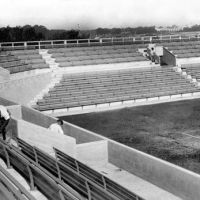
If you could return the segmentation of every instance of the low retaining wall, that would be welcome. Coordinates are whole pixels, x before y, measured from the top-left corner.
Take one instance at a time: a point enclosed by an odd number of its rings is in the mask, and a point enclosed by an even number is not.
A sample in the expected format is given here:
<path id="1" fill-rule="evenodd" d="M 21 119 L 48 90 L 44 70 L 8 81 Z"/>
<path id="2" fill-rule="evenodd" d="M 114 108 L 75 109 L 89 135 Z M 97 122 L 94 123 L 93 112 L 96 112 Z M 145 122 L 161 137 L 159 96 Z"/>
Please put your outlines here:
<path id="1" fill-rule="evenodd" d="M 17 103 L 11 101 L 4 98 L 0 97 L 0 105 L 9 106 L 13 105 L 17 105 Z"/>
<path id="2" fill-rule="evenodd" d="M 96 134 L 94 134 L 91 132 L 69 123 L 65 122 L 63 126 L 63 129 L 65 134 L 75 138 L 77 143 L 83 143 L 97 141 L 102 140 L 101 137 Z M 53 118 L 43 114 L 38 111 L 22 106 L 22 119 L 29 122 L 43 127 L 48 128 L 51 124 L 56 122 L 56 118 Z"/>
<path id="3" fill-rule="evenodd" d="M 53 147 L 55 147 L 60 150 L 72 156 L 75 156 L 76 150 L 75 152 L 76 146 L 76 141 L 74 138 L 64 135 L 53 132 L 47 129 L 25 121 L 23 120 L 17 120 L 18 136 L 19 137 L 35 146 L 40 148 L 45 151 L 51 154 L 54 153 Z"/>
<path id="4" fill-rule="evenodd" d="M 47 73 L 45 74 L 41 74 L 27 77 L 23 77 L 19 79 L 13 80 L 8 81 L 3 83 L 0 83 L 0 91 L 1 97 L 3 97 L 12 101 L 14 101 L 24 105 L 28 104 L 35 96 L 51 82 L 51 73 Z"/>
<path id="5" fill-rule="evenodd" d="M 108 141 L 108 156 L 109 162 L 121 168 L 154 184 L 186 200 L 200 200 L 200 175 L 194 173 L 172 164 L 134 149 L 118 143 L 113 141 Z"/>
<path id="6" fill-rule="evenodd" d="M 100 164 L 100 165 L 104 164 L 108 162 L 108 150 L 107 143 L 109 143 L 105 140 L 101 140 L 103 141 L 92 142 L 80 144 L 75 147 L 77 147 L 76 152 L 76 158 L 81 161 L 90 165 L 97 164 L 97 165 Z"/>

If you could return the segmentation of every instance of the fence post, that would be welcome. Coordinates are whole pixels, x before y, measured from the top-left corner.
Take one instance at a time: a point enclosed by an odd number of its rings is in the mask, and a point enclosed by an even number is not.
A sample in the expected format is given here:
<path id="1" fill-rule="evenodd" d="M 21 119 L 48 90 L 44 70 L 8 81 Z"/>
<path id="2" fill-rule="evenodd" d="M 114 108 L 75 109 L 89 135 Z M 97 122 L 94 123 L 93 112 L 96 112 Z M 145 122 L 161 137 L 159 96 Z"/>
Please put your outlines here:
<path id="1" fill-rule="evenodd" d="M 24 42 L 24 48 L 27 49 L 27 42 Z"/>

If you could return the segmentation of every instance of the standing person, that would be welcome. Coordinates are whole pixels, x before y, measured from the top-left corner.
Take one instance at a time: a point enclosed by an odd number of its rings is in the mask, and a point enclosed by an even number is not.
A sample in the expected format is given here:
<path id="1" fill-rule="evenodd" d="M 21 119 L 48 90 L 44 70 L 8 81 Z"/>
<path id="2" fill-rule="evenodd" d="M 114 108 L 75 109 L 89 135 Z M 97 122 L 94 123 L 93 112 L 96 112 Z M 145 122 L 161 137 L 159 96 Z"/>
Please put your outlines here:
<path id="1" fill-rule="evenodd" d="M 2 134 L 3 140 L 6 140 L 6 128 L 10 120 L 10 113 L 5 106 L 1 105 L 0 106 L 0 133 Z"/>
<path id="2" fill-rule="evenodd" d="M 59 119 L 58 119 L 56 123 L 54 123 L 49 126 L 49 130 L 50 130 L 57 133 L 62 134 L 64 134 L 62 127 L 63 123 L 63 121 Z"/>

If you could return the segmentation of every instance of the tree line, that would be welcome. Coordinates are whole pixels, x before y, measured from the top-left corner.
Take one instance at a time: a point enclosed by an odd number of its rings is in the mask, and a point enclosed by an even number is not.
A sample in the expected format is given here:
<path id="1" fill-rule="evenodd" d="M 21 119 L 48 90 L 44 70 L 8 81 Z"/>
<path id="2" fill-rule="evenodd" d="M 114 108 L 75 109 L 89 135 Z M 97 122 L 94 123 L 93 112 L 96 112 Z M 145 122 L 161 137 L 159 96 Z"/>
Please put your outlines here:
<path id="1" fill-rule="evenodd" d="M 0 42 L 8 42 L 27 41 L 32 41 L 51 40 L 55 40 L 74 39 L 80 39 L 89 38 L 89 35 L 85 33 L 80 33 L 80 31 L 78 30 L 50 30 L 48 29 L 44 26 L 34 25 L 36 26 L 25 25 L 27 26 L 20 27 L 22 26 L 10 27 L 9 26 L 0 28 Z"/>

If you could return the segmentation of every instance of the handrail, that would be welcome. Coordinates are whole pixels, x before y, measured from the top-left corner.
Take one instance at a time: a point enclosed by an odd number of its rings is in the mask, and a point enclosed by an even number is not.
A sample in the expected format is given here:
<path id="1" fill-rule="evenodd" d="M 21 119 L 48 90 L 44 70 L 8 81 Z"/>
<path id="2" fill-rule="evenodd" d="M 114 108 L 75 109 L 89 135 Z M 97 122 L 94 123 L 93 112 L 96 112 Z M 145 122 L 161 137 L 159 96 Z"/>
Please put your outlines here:
<path id="1" fill-rule="evenodd" d="M 0 167 L 0 172 L 3 174 L 0 174 L 0 180 L 4 181 L 2 182 L 4 183 L 8 186 L 12 193 L 16 195 L 19 199 L 20 200 L 24 200 L 24 199 L 23 195 L 27 197 L 30 200 L 36 200 L 36 198 L 31 195 L 24 187 L 25 186 L 23 186 L 14 178 L 1 166 Z M 7 177 L 9 180 L 9 181 L 6 179 Z M 15 187 L 12 185 L 13 183 L 15 186 Z M 10 183 L 11 181 L 12 183 L 12 184 Z"/>
<path id="2" fill-rule="evenodd" d="M 69 195 L 72 199 L 76 200 L 80 200 L 84 199 L 76 192 L 76 194 L 73 194 L 71 193 L 72 189 L 64 183 L 61 181 L 60 181 L 52 175 L 42 167 L 39 165 L 34 161 L 25 155 L 16 147 L 12 145 L 13 146 L 11 146 L 6 143 L 1 139 L 0 138 L 0 142 L 7 154 L 6 156 L 7 167 L 8 166 L 9 168 L 10 164 L 10 160 L 9 155 L 7 152 L 8 150 L 10 151 L 25 162 L 29 168 L 33 168 L 38 171 L 42 172 L 45 177 L 48 177 L 48 179 L 56 183 L 57 183 L 58 188 L 60 188 L 62 193 L 63 192 L 66 191 L 67 195 Z M 33 179 L 33 177 L 30 177 L 30 179 Z M 32 187 L 34 184 L 33 182 L 33 184 Z"/>
<path id="3" fill-rule="evenodd" d="M 90 188 L 91 187 L 95 190 L 99 191 L 101 195 L 107 195 L 107 197 L 111 200 L 120 200 L 119 198 L 114 195 L 93 182 L 80 174 L 79 174 L 69 167 L 58 161 L 49 155 L 36 147 L 35 147 L 31 145 L 26 143 L 26 142 L 19 138 L 15 138 L 18 140 L 18 144 L 25 143 L 28 145 L 32 146 L 36 151 L 36 152 L 35 156 L 39 156 L 37 155 L 37 151 L 39 151 L 41 155 L 42 154 L 50 158 L 51 157 L 52 161 L 56 162 L 58 167 L 59 167 L 59 171 L 57 168 L 57 172 L 58 176 L 59 177 L 60 169 L 61 171 L 60 167 L 64 169 L 69 171 L 73 178 L 74 175 L 75 176 L 79 177 L 81 180 L 85 182 L 87 188 L 88 198 L 90 200 L 91 193 Z M 24 155 L 24 157 L 31 162 L 36 166 L 44 169 L 42 170 L 44 171 L 48 171 L 42 167 L 40 163 L 40 162 L 37 163 L 33 160 L 29 158 L 22 152 L 21 152 L 15 148 L 16 152 L 20 154 Z M 68 184 L 66 183 L 60 180 L 65 180 L 64 179 L 64 177 L 60 177 L 62 179 L 57 179 L 57 182 L 60 184 L 62 184 L 62 182 L 65 184 Z M 39 157 L 38 157 L 34 159 L 39 161 L 39 159 Z M 77 186 L 78 188 L 78 185 Z"/>
<path id="4" fill-rule="evenodd" d="M 128 43 L 135 44 L 147 42 L 151 43 L 154 41 L 158 41 L 160 42 L 178 40 L 180 41 L 185 40 L 189 40 L 193 39 L 198 40 L 200 39 L 200 34 L 192 34 L 188 35 L 168 35 L 150 36 L 126 37 L 116 38 L 118 37 L 106 38 L 83 39 L 59 40 L 50 40 L 32 41 L 28 41 L 8 42 L 4 42 L 0 43 L 0 49 L 5 49 L 9 48 L 14 49 L 20 48 L 25 49 L 30 47 L 35 48 L 41 49 L 47 45 L 51 47 L 55 47 L 61 45 L 65 46 L 66 47 L 75 46 L 79 46 L 84 45 L 89 46 L 92 44 L 104 45 L 105 44 L 110 43 L 111 45 L 116 44 L 124 44 Z"/>
<path id="5" fill-rule="evenodd" d="M 99 186 L 112 193 L 116 196 L 118 192 L 119 193 L 123 196 L 127 195 L 125 198 L 128 196 L 131 198 L 134 198 L 140 200 L 144 200 L 143 198 L 136 194 L 130 191 L 129 189 L 125 188 L 114 181 L 91 168 L 83 163 L 82 163 L 76 159 L 68 155 L 56 148 L 54 148 L 57 160 L 58 160 L 61 162 L 65 163 L 65 160 L 62 160 L 63 157 L 64 159 L 74 161 L 76 166 L 76 169 L 73 168 L 77 173 L 82 175 L 86 177 L 86 178 L 96 182 Z M 113 193 L 111 186 L 109 183 L 111 183 L 114 185 L 115 185 L 116 192 Z M 89 173 L 90 171 L 89 176 L 87 174 L 83 173 L 84 167 Z M 125 192 L 126 193 L 121 193 L 122 192 L 118 191 L 119 188 Z M 99 182 L 96 180 L 94 180 L 99 178 L 100 176 L 100 182 Z M 95 176 L 92 178 L 93 174 Z M 111 189 L 106 189 L 109 188 Z M 98 175 L 99 177 L 97 177 Z M 100 183 L 101 181 L 101 185 Z"/>

